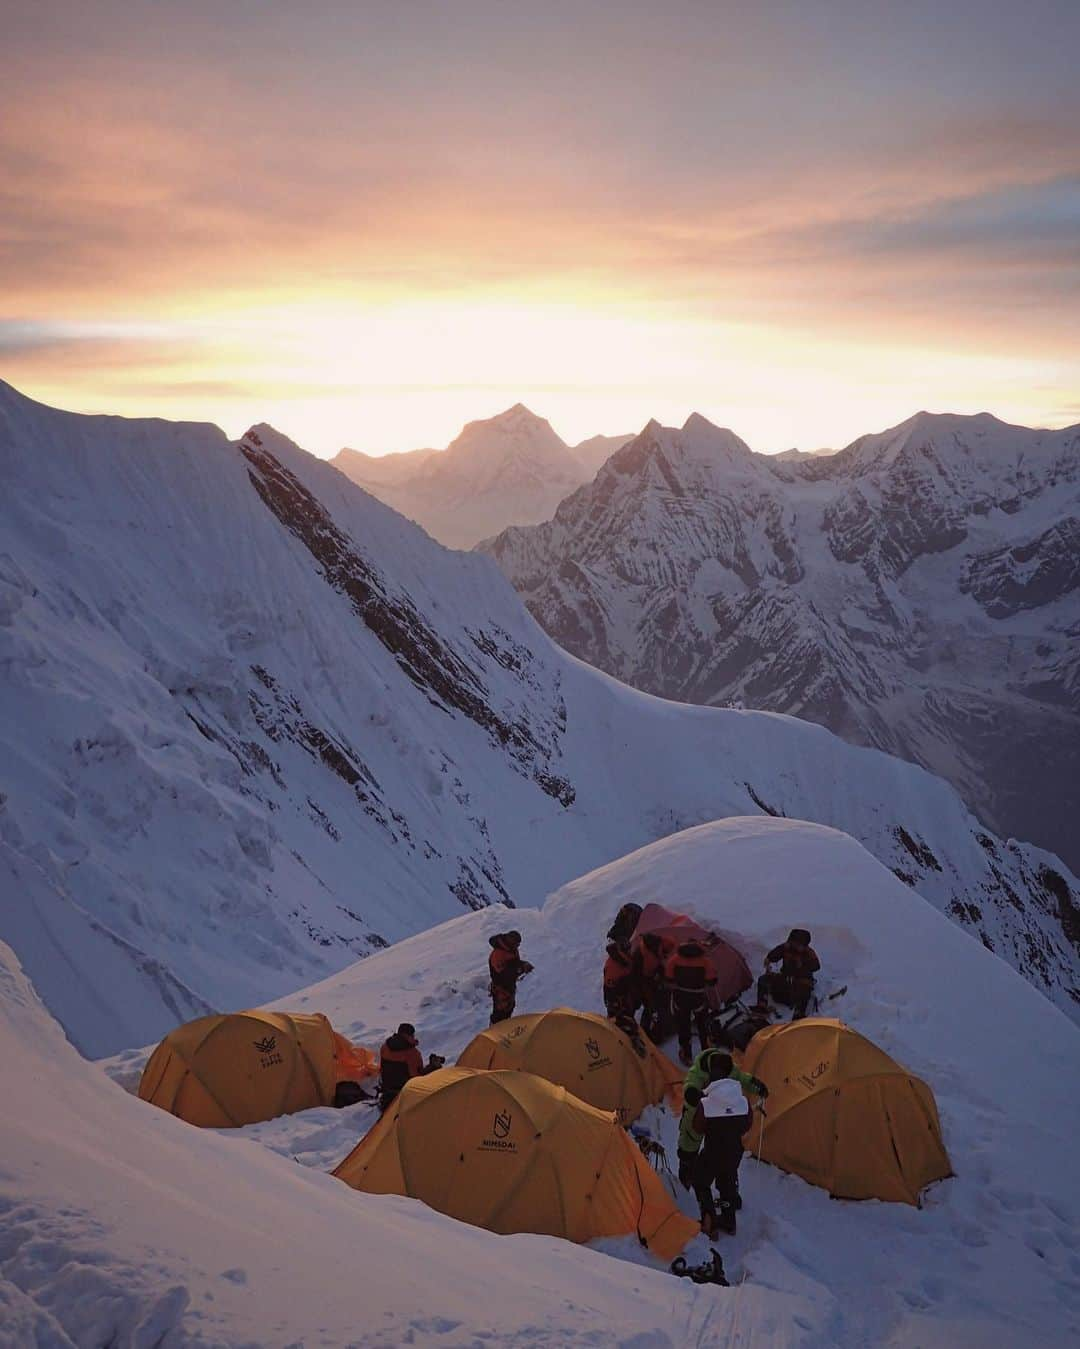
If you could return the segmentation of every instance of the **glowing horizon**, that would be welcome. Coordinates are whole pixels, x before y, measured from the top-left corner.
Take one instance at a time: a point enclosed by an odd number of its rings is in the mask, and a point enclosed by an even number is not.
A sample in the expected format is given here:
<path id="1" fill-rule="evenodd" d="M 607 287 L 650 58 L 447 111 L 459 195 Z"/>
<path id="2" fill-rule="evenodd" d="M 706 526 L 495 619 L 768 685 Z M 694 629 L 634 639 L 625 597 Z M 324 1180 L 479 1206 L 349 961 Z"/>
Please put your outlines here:
<path id="1" fill-rule="evenodd" d="M 599 5 L 583 14 L 561 0 L 528 15 L 474 0 L 452 8 L 421 0 L 406 9 L 328 3 L 305 15 L 282 3 L 157 7 L 152 27 L 124 0 L 50 5 L 14 16 L 6 45 L 21 56 L 0 98 L 0 375 L 34 398 L 78 410 L 216 421 L 232 435 L 265 420 L 323 456 L 347 446 L 374 453 L 447 445 L 466 423 L 522 401 L 569 441 L 637 431 L 650 417 L 678 425 L 694 410 L 734 430 L 756 449 L 837 447 L 923 409 L 993 413 L 1007 421 L 1059 427 L 1080 421 L 1080 98 L 1073 77 L 1080 13 L 1040 0 L 1041 15 L 962 0 L 944 17 L 926 0 L 874 21 L 857 3 L 839 0 L 828 20 L 770 2 L 748 17 L 737 5 Z"/>

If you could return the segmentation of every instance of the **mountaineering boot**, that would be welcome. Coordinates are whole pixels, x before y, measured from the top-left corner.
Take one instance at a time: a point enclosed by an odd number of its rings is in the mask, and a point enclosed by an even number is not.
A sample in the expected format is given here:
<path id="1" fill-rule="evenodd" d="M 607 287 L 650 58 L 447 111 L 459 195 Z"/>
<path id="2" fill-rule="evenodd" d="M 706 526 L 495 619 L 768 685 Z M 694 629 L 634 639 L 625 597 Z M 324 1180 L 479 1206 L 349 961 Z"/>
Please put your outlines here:
<path id="1" fill-rule="evenodd" d="M 704 1211 L 701 1216 L 700 1225 L 702 1233 L 710 1240 L 716 1235 L 718 1228 L 718 1220 L 715 1212 Z"/>
<path id="2" fill-rule="evenodd" d="M 693 1061 L 692 1045 L 680 1044 L 678 1056 L 680 1061 L 683 1065 L 688 1067 L 692 1065 Z"/>
<path id="3" fill-rule="evenodd" d="M 736 1212 L 734 1204 L 725 1201 L 720 1203 L 716 1221 L 716 1226 L 718 1230 L 730 1235 L 736 1235 Z"/>
<path id="4" fill-rule="evenodd" d="M 734 1209 L 737 1211 L 741 1211 L 743 1204 L 743 1200 L 740 1192 L 736 1191 L 733 1203 Z"/>

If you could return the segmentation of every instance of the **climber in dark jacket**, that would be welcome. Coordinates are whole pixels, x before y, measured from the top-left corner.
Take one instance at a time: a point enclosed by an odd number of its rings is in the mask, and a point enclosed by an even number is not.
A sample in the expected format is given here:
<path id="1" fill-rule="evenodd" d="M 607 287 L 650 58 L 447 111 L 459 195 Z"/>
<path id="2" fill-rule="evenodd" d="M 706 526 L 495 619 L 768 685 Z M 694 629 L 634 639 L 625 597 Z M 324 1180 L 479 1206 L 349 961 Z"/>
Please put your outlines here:
<path id="1" fill-rule="evenodd" d="M 792 1021 L 805 1016 L 814 987 L 814 975 L 821 969 L 820 960 L 810 944 L 812 934 L 806 929 L 792 929 L 787 940 L 769 951 L 764 959 L 765 970 L 757 982 L 757 1010 L 767 1010 L 770 995 L 776 1002 L 793 1008 Z M 771 965 L 780 964 L 780 970 L 771 970 Z"/>
<path id="2" fill-rule="evenodd" d="M 497 934 L 488 940 L 492 949 L 489 958 L 490 991 L 492 999 L 491 1025 L 513 1016 L 516 1003 L 516 989 L 519 978 L 533 970 L 533 966 L 519 957 L 521 934 L 515 930 L 510 932 Z"/>
<path id="3" fill-rule="evenodd" d="M 607 1016 L 611 1018 L 628 1017 L 633 1020 L 641 999 L 633 961 L 626 948 L 613 939 L 606 947 L 607 958 L 603 969 L 603 997 Z"/>
<path id="4" fill-rule="evenodd" d="M 648 933 L 635 941 L 633 954 L 634 970 L 643 1007 L 641 1021 L 642 1030 L 655 1041 L 662 1035 L 670 1019 L 670 995 L 665 985 L 664 974 L 670 948 L 657 933 Z"/>
<path id="5" fill-rule="evenodd" d="M 383 1045 L 380 1054 L 380 1110 L 385 1111 L 412 1077 L 429 1073 L 444 1065 L 445 1059 L 432 1054 L 425 1065 L 418 1045 L 415 1028 L 409 1023 L 402 1023 Z"/>
<path id="6" fill-rule="evenodd" d="M 708 998 L 710 990 L 717 982 L 716 972 L 703 947 L 698 941 L 691 939 L 680 944 L 668 959 L 665 970 L 665 979 L 671 991 L 678 1035 L 680 1060 L 687 1065 L 691 1063 L 693 1031 L 696 1027 L 702 1050 L 708 1047 L 708 1025 L 710 1013 Z"/>
<path id="7" fill-rule="evenodd" d="M 612 925 L 607 934 L 608 939 L 616 942 L 624 947 L 628 947 L 632 938 L 642 912 L 641 906 L 632 902 L 627 902 L 621 906 Z"/>

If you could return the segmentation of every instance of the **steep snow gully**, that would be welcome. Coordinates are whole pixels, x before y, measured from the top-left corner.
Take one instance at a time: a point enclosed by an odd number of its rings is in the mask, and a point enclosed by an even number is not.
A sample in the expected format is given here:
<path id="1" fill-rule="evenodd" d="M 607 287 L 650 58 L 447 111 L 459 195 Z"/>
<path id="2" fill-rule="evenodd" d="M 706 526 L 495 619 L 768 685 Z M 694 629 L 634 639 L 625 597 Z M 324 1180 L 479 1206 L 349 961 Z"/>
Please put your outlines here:
<path id="1" fill-rule="evenodd" d="M 683 706 L 640 694 L 567 656 L 542 633 L 488 557 L 452 552 L 267 427 L 235 444 L 212 426 L 78 416 L 41 407 L 0 384 L 0 677 L 5 714 L 0 730 L 0 930 L 77 1046 L 93 1056 L 163 1034 L 178 1018 L 272 999 L 466 908 L 511 902 L 529 907 L 569 879 L 683 827 L 746 812 L 813 820 L 852 834 L 896 874 L 1073 1015 L 1077 1017 L 1076 879 L 1054 855 L 984 831 L 948 785 L 916 768 L 788 717 Z M 86 975 L 88 949 L 108 977 Z"/>

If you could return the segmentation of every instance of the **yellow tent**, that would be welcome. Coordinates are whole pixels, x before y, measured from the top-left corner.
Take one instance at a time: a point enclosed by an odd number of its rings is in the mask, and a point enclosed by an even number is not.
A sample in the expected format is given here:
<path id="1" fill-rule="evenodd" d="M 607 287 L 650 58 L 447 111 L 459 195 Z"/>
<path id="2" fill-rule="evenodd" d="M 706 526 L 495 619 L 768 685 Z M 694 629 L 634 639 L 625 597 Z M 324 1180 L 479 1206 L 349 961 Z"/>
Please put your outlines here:
<path id="1" fill-rule="evenodd" d="M 543 1078 L 522 1072 L 477 1070 L 458 1066 L 410 1080 L 385 1115 L 332 1173 L 365 1193 L 408 1195 L 447 1215 L 500 1234 L 527 1232 L 581 1241 L 635 1232 L 654 1255 L 670 1261 L 700 1228 L 677 1209 L 660 1180 L 611 1113 L 596 1110 Z"/>
<path id="2" fill-rule="evenodd" d="M 613 1111 L 625 1126 L 638 1117 L 646 1107 L 667 1097 L 674 1112 L 680 1110 L 683 1072 L 642 1034 L 645 1058 L 638 1056 L 629 1037 L 604 1016 L 562 1008 L 549 1011 L 519 1016 L 494 1025 L 477 1035 L 458 1058 L 458 1066 L 489 1069 L 514 1069 L 535 1074 L 570 1090 L 577 1098 L 599 1109 Z"/>
<path id="3" fill-rule="evenodd" d="M 143 1070 L 138 1096 L 193 1124 L 205 1127 L 235 1127 L 333 1102 L 337 1081 L 369 1075 L 377 1070 L 373 1056 L 336 1034 L 325 1016 L 257 1011 L 247 1011 L 234 1014 L 206 1016 L 175 1028 L 156 1048 Z"/>
<path id="4" fill-rule="evenodd" d="M 808 1018 L 771 1026 L 755 1035 L 748 1046 L 741 1066 L 765 1082 L 770 1092 L 763 1124 L 756 1121 L 746 1140 L 748 1148 L 773 1164 L 829 1191 L 834 1197 L 856 1199 L 876 1198 L 919 1205 L 922 1188 L 953 1173 L 941 1137 L 937 1109 L 931 1089 L 864 1037 L 836 1019 Z"/>

